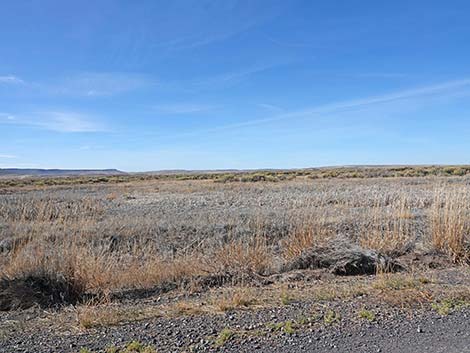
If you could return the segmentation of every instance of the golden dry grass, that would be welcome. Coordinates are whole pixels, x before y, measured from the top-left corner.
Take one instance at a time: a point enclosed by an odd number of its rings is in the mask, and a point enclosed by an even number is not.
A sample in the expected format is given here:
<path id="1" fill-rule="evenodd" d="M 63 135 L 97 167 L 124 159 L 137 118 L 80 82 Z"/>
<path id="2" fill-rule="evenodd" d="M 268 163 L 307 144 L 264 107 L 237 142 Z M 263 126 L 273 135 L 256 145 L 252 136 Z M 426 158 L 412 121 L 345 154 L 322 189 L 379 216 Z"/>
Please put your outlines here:
<path id="1" fill-rule="evenodd" d="M 470 251 L 470 192 L 461 178 L 452 183 L 430 180 L 423 183 L 416 195 L 417 186 L 402 186 L 397 182 L 391 192 L 386 180 L 378 184 L 362 181 L 324 181 L 310 190 L 310 184 L 292 184 L 296 187 L 306 187 L 304 199 L 297 199 L 289 194 L 281 183 L 264 186 L 211 184 L 207 182 L 167 182 L 132 185 L 128 184 L 106 190 L 101 197 L 85 197 L 79 200 L 59 200 L 48 197 L 30 197 L 22 194 L 17 197 L 0 199 L 0 218 L 17 241 L 9 253 L 0 257 L 0 277 L 16 278 L 32 273 L 47 273 L 58 274 L 80 284 L 86 292 L 106 294 L 113 291 L 136 288 L 150 288 L 167 283 L 189 283 L 196 277 L 218 274 L 240 276 L 264 275 L 275 271 L 279 263 L 296 257 L 305 249 L 320 245 L 340 232 L 340 225 L 347 224 L 346 234 L 364 246 L 393 256 L 403 254 L 415 245 L 418 233 L 428 231 L 420 239 L 422 247 L 434 248 L 447 254 L 456 262 L 468 262 Z M 227 238 L 207 246 L 208 240 L 204 238 L 197 244 L 178 245 L 182 250 L 172 254 L 164 253 L 153 244 L 139 239 L 138 232 L 153 234 L 152 218 L 138 217 L 139 224 L 131 217 L 108 216 L 108 212 L 120 202 L 137 203 L 143 200 L 123 197 L 130 194 L 143 195 L 152 192 L 176 193 L 179 197 L 217 193 L 221 189 L 227 193 L 252 193 L 257 196 L 268 190 L 278 193 L 286 209 L 284 218 L 279 220 L 286 231 L 278 239 L 271 234 L 272 225 L 263 210 L 269 210 L 272 205 L 260 202 L 249 236 Z M 98 243 L 101 233 L 117 232 L 133 246 L 114 252 Z M 209 218 L 197 226 L 218 221 Z M 309 190 L 317 192 L 313 197 Z"/>
<path id="2" fill-rule="evenodd" d="M 405 253 L 407 249 L 414 241 L 414 237 L 412 225 L 413 215 L 411 205 L 406 194 L 400 194 L 397 198 L 392 200 L 384 207 L 383 205 L 386 201 L 382 199 L 377 199 L 375 204 L 371 208 L 368 213 L 363 215 L 366 219 L 363 223 L 363 227 L 359 236 L 360 244 L 367 249 L 373 249 L 386 254 L 392 255 Z"/>
<path id="3" fill-rule="evenodd" d="M 430 214 L 431 232 L 432 243 L 435 248 L 448 254 L 456 262 L 470 262 L 470 191 L 468 186 L 454 187 L 448 188 L 440 188 L 436 190 L 434 201 Z"/>

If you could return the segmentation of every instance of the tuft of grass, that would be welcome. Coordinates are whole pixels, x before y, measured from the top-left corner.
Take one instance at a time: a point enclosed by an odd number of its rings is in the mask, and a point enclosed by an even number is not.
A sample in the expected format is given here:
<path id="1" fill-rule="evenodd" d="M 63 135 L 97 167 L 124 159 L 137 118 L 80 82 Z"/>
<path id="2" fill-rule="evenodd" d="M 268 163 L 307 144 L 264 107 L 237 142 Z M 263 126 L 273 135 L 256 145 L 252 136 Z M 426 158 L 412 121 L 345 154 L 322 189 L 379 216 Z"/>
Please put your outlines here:
<path id="1" fill-rule="evenodd" d="M 140 342 L 136 341 L 132 341 L 127 344 L 123 352 L 124 353 L 157 353 L 157 351 L 151 346 L 146 346 Z"/>
<path id="2" fill-rule="evenodd" d="M 298 257 L 306 250 L 323 244 L 335 234 L 327 226 L 328 219 L 326 215 L 319 215 L 313 219 L 306 216 L 306 219 L 300 220 L 298 224 L 295 224 L 291 232 L 282 242 L 283 255 L 284 259 L 289 260 Z"/>
<path id="3" fill-rule="evenodd" d="M 294 330 L 292 321 L 286 321 L 283 328 L 283 331 L 288 334 L 292 334 L 295 333 L 295 328 Z"/>
<path id="4" fill-rule="evenodd" d="M 268 328 L 275 332 L 283 332 L 288 334 L 292 334 L 295 333 L 295 327 L 296 323 L 293 322 L 289 320 L 289 321 L 282 322 L 276 323 L 271 323 L 267 324 Z"/>
<path id="5" fill-rule="evenodd" d="M 373 284 L 373 288 L 381 290 L 393 290 L 414 289 L 419 288 L 423 284 L 429 283 L 424 278 L 420 278 L 416 279 L 411 275 L 407 275 L 387 273 L 378 273 L 375 279 Z"/>
<path id="6" fill-rule="evenodd" d="M 333 310 L 328 310 L 324 315 L 324 323 L 327 325 L 332 325 L 341 321 L 341 315 Z"/>
<path id="7" fill-rule="evenodd" d="M 215 345 L 218 347 L 220 347 L 224 345 L 227 342 L 234 336 L 234 332 L 228 328 L 224 328 L 219 334 L 216 339 L 215 341 Z"/>
<path id="8" fill-rule="evenodd" d="M 124 308 L 108 305 L 96 305 L 86 304 L 88 305 L 83 305 L 76 308 L 76 320 L 79 326 L 84 329 L 89 329 L 97 327 L 106 327 L 115 326 L 125 322 L 136 321 L 161 316 L 162 312 L 157 308 L 152 308 L 140 309 L 136 307 Z"/>
<path id="9" fill-rule="evenodd" d="M 369 322 L 375 321 L 376 317 L 374 312 L 364 309 L 361 309 L 358 313 L 359 318 L 369 320 L 367 321 L 371 321 Z"/>
<path id="10" fill-rule="evenodd" d="M 128 343 L 127 344 L 122 350 L 114 346 L 107 347 L 105 350 L 106 353 L 157 353 L 156 349 L 154 347 L 150 346 L 146 346 L 140 342 L 136 341 L 132 341 Z M 79 352 L 80 353 L 93 353 L 92 351 L 87 348 L 81 348 Z"/>
<path id="11" fill-rule="evenodd" d="M 450 314 L 452 312 L 464 309 L 470 307 L 470 301 L 468 301 L 460 299 L 446 298 L 438 302 L 432 303 L 432 308 L 438 313 L 442 316 L 446 316 Z"/>
<path id="12" fill-rule="evenodd" d="M 144 348 L 143 344 L 137 341 L 132 341 L 127 344 L 125 350 L 126 353 L 137 352 L 141 352 Z"/>
<path id="13" fill-rule="evenodd" d="M 204 259 L 204 264 L 207 270 L 211 273 L 223 273 L 247 275 L 259 274 L 261 275 L 269 271 L 272 266 L 273 260 L 271 250 L 268 245 L 266 237 L 256 235 L 248 241 L 232 241 L 215 250 L 210 257 Z"/>
<path id="14" fill-rule="evenodd" d="M 202 308 L 195 303 L 187 301 L 178 301 L 173 307 L 174 313 L 177 315 L 185 315 L 189 316 L 194 315 L 199 315 L 203 313 L 205 311 Z"/>
<path id="15" fill-rule="evenodd" d="M 217 309 L 223 312 L 237 309 L 241 309 L 248 308 L 251 306 L 256 305 L 257 301 L 256 297 L 246 288 L 238 288 L 231 292 L 225 294 L 215 300 L 214 303 Z"/>
<path id="16" fill-rule="evenodd" d="M 434 201 L 430 211 L 431 235 L 431 240 L 434 248 L 449 255 L 454 262 L 470 262 L 470 193 L 467 187 L 453 187 L 449 189 L 442 188 L 435 191 Z"/>
<path id="17" fill-rule="evenodd" d="M 404 194 L 397 195 L 397 198 L 391 201 L 386 200 L 383 196 L 376 197 L 369 212 L 363 214 L 364 220 L 360 223 L 362 224 L 359 239 L 360 244 L 367 249 L 372 249 L 391 256 L 400 255 L 406 252 L 410 244 L 413 240 L 413 222 L 412 203 L 408 195 Z"/>
<path id="18" fill-rule="evenodd" d="M 280 295 L 280 300 L 282 304 L 283 305 L 285 306 L 290 304 L 291 302 L 292 304 L 293 299 L 290 295 L 287 289 L 285 288 L 283 288 Z"/>

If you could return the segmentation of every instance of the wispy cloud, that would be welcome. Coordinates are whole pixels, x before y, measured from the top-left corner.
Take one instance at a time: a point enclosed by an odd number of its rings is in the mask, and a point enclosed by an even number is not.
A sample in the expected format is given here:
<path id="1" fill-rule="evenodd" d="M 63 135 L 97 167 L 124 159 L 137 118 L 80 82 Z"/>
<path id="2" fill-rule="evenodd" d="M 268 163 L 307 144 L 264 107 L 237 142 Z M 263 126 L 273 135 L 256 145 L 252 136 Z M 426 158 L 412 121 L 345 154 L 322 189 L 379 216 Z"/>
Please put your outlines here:
<path id="1" fill-rule="evenodd" d="M 278 113 L 284 111 L 284 109 L 276 105 L 264 103 L 260 103 L 256 105 L 259 107 L 265 109 L 272 112 L 276 112 Z"/>
<path id="2" fill-rule="evenodd" d="M 302 42 L 286 41 L 278 39 L 269 36 L 268 35 L 267 40 L 273 43 L 281 46 L 292 47 L 312 47 L 316 46 L 316 44 L 312 42 Z"/>
<path id="3" fill-rule="evenodd" d="M 277 65 L 272 64 L 270 65 L 263 65 L 251 67 L 244 69 L 236 71 L 230 72 L 225 73 L 211 77 L 192 81 L 192 85 L 197 88 L 213 88 L 230 85 L 237 83 L 251 76 L 263 72 Z"/>
<path id="4" fill-rule="evenodd" d="M 13 116 L 9 115 L 10 119 L 0 120 L 0 124 L 2 123 L 12 125 L 26 126 L 35 128 L 64 133 L 98 132 L 107 131 L 106 127 L 98 121 L 98 118 L 85 114 L 67 111 L 45 111 L 43 112 L 37 112 L 26 114 L 22 114 Z"/>
<path id="5" fill-rule="evenodd" d="M 182 103 L 178 103 L 174 104 L 164 104 L 156 106 L 153 110 L 158 114 L 167 115 L 176 115 L 193 114 L 211 111 L 211 110 L 215 109 L 215 106 L 202 104 Z"/>
<path id="6" fill-rule="evenodd" d="M 190 20 L 186 20 L 184 25 L 179 24 L 169 23 L 162 21 L 162 33 L 168 33 L 174 37 L 154 42 L 152 46 L 171 52 L 198 48 L 226 41 L 251 30 L 266 23 L 282 14 L 286 6 L 285 2 L 279 2 L 271 1 L 268 7 L 261 3 L 234 1 L 212 1 L 208 2 L 208 6 L 201 6 L 200 1 L 193 4 L 184 1 L 184 8 L 175 7 L 165 10 L 166 17 L 171 18 L 171 12 L 177 10 L 172 16 L 181 17 L 182 12 L 186 12 Z"/>
<path id="7" fill-rule="evenodd" d="M 418 98 L 428 96 L 433 96 L 450 94 L 452 95 L 460 90 L 470 86 L 470 79 L 450 81 L 443 83 L 416 88 L 403 90 L 383 95 L 373 96 L 365 98 L 346 101 L 342 101 L 330 104 L 309 108 L 303 110 L 293 111 L 267 118 L 261 119 L 251 120 L 236 124 L 218 127 L 217 129 L 228 129 L 261 124 L 281 120 L 310 116 L 316 116 L 324 114 L 348 111 L 396 101 Z"/>
<path id="8" fill-rule="evenodd" d="M 383 105 L 388 103 L 409 100 L 415 100 L 425 98 L 437 98 L 447 96 L 455 97 L 462 91 L 466 89 L 470 86 L 470 79 L 465 79 L 461 80 L 449 81 L 443 83 L 402 90 L 382 95 L 372 96 L 361 99 L 342 101 L 333 103 L 284 113 L 265 118 L 249 120 L 242 122 L 218 126 L 207 129 L 203 129 L 165 137 L 178 137 L 191 136 L 227 130 L 233 130 L 246 127 L 267 124 L 273 122 L 301 118 L 309 118 L 320 117 L 332 114 L 356 111 L 370 107 Z"/>
<path id="9" fill-rule="evenodd" d="M 9 154 L 0 154 L 0 158 L 5 159 L 13 159 L 17 158 L 17 156 Z"/>
<path id="10" fill-rule="evenodd" d="M 62 96 L 94 97 L 101 96 L 110 96 L 125 93 L 154 85 L 158 82 L 146 75 L 135 73 L 109 72 L 84 72 L 55 78 L 47 80 L 35 81 L 24 80 L 12 75 L 8 76 L 0 76 L 0 84 L 20 85 L 29 92 L 33 94 L 45 95 Z"/>
<path id="11" fill-rule="evenodd" d="M 92 148 L 92 147 L 88 145 L 84 145 L 77 148 L 77 150 L 81 151 L 85 151 L 93 149 Z"/>
<path id="12" fill-rule="evenodd" d="M 403 73 L 385 72 L 365 72 L 361 73 L 357 73 L 347 74 L 344 76 L 348 76 L 354 78 L 361 78 L 369 79 L 367 78 L 374 79 L 388 79 L 403 78 L 407 76 L 407 75 Z"/>
<path id="13" fill-rule="evenodd" d="M 9 75 L 5 76 L 0 76 L 0 84 L 6 84 L 17 85 L 24 84 L 24 81 L 18 77 L 17 77 L 13 75 Z"/>
<path id="14" fill-rule="evenodd" d="M 49 130 L 59 132 L 96 132 L 103 131 L 106 129 L 101 124 L 97 123 L 95 119 L 90 116 L 79 113 L 71 112 L 62 112 L 52 111 L 50 112 L 45 112 L 36 114 L 34 124 L 39 127 Z"/>
<path id="15" fill-rule="evenodd" d="M 4 113 L 0 113 L 0 124 L 3 120 L 3 122 L 11 122 L 15 120 L 15 118 L 12 114 Z"/>
<path id="16" fill-rule="evenodd" d="M 13 75 L 8 75 L 4 76 L 0 76 L 0 84 L 13 84 L 17 85 L 20 84 L 24 84 L 25 82 L 21 79 Z"/>
<path id="17" fill-rule="evenodd" d="M 215 90 L 230 87 L 248 79 L 253 76 L 269 69 L 279 66 L 279 63 L 252 66 L 209 76 L 192 78 L 180 80 L 162 80 L 153 76 L 136 73 L 110 72 L 89 72 L 73 74 L 68 76 L 63 76 L 41 81 L 32 81 L 22 80 L 14 76 L 0 76 L 0 84 L 21 84 L 24 89 L 31 94 L 41 96 L 64 96 L 90 98 L 94 98 L 119 95 L 143 89 L 152 89 L 156 88 L 160 90 L 184 92 L 195 92 Z"/>
<path id="18" fill-rule="evenodd" d="M 229 31 L 225 32 L 213 33 L 210 34 L 206 33 L 202 33 L 189 35 L 182 37 L 177 38 L 167 41 L 156 43 L 153 45 L 156 47 L 164 48 L 170 51 L 178 51 L 197 48 L 215 43 L 224 41 L 232 37 L 248 30 L 254 26 L 257 22 L 253 22 L 245 25 L 239 28 Z"/>
<path id="19" fill-rule="evenodd" d="M 218 90 L 234 86 L 253 77 L 254 76 L 275 67 L 281 65 L 277 63 L 269 64 L 248 67 L 237 70 L 225 72 L 205 77 L 198 77 L 191 79 L 175 81 L 163 81 L 159 82 L 159 87 L 168 90 L 172 90 L 195 93 L 196 92 Z"/>
<path id="20" fill-rule="evenodd" d="M 151 85 L 156 84 L 156 82 L 144 75 L 127 73 L 80 73 L 51 82 L 42 84 L 50 93 L 65 95 L 82 96 L 94 97 L 97 96 L 107 96 L 114 95 L 136 90 Z"/>

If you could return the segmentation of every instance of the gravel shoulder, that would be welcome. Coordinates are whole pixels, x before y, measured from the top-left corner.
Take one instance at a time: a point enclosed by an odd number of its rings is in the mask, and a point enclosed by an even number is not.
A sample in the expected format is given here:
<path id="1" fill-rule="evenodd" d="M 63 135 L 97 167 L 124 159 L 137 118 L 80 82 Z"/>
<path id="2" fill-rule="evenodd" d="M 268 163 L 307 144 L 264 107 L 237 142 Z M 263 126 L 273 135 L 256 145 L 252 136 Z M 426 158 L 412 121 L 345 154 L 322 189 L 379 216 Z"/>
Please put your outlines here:
<path id="1" fill-rule="evenodd" d="M 163 296 L 83 307 L 67 307 L 55 312 L 48 312 L 37 309 L 0 314 L 0 352 L 78 352 L 85 347 L 91 352 L 105 352 L 110 347 L 124 348 L 132 340 L 154 347 L 157 352 L 407 352 L 470 352 L 470 298 L 468 269 L 456 268 L 423 273 L 415 276 L 420 281 L 411 283 L 408 274 L 378 280 L 374 275 L 345 278 L 324 276 L 306 271 L 289 276 L 275 285 L 258 288 L 219 288 L 203 293 L 173 293 Z M 83 314 L 88 309 L 98 321 L 84 327 Z M 245 298 L 234 302 L 234 293 L 244 293 Z M 241 304 L 245 299 L 247 303 L 255 297 L 258 304 Z M 109 319 L 122 319 L 113 322 Z"/>

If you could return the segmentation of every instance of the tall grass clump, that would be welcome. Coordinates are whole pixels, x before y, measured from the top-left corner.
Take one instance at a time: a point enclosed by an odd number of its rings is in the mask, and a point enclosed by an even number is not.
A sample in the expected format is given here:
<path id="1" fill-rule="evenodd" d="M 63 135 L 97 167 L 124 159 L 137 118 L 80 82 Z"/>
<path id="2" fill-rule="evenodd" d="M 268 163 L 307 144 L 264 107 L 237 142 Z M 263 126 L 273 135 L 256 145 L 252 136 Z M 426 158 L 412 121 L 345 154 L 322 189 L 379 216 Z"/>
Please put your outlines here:
<path id="1" fill-rule="evenodd" d="M 204 269 L 209 273 L 225 273 L 233 275 L 242 274 L 248 275 L 253 274 L 258 275 L 267 273 L 272 267 L 273 255 L 265 237 L 259 236 L 255 236 L 254 238 L 246 241 L 238 240 L 231 241 L 212 252 L 209 256 L 205 256 L 203 262 Z"/>
<path id="2" fill-rule="evenodd" d="M 388 255 L 400 255 L 408 251 L 410 246 L 414 243 L 414 225 L 413 220 L 414 218 L 410 201 L 405 195 L 398 195 L 394 199 L 388 200 L 383 197 L 378 197 L 375 201 L 373 206 L 363 215 L 364 219 L 360 230 L 359 239 L 360 244 L 365 248 L 372 249 Z"/>
<path id="3" fill-rule="evenodd" d="M 467 187 L 462 187 L 450 186 L 440 188 L 435 191 L 434 200 L 430 212 L 431 236 L 431 241 L 434 248 L 449 255 L 454 262 L 470 262 L 470 193 Z"/>
<path id="4" fill-rule="evenodd" d="M 293 226 L 290 232 L 286 238 L 281 241 L 283 259 L 289 260 L 298 257 L 306 250 L 316 246 L 320 246 L 323 244 L 335 234 L 328 228 L 326 215 L 312 215 L 312 218 L 301 223 Z"/>

